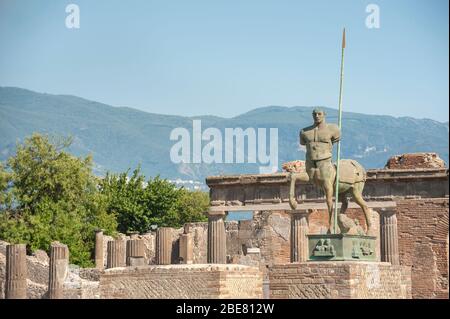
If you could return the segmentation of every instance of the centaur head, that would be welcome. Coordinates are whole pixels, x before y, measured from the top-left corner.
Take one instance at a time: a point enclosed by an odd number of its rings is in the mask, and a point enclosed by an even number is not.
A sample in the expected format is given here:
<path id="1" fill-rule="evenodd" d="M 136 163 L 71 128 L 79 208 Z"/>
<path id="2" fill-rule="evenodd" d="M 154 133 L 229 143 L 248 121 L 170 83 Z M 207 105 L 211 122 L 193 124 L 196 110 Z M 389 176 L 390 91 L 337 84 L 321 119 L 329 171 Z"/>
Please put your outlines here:
<path id="1" fill-rule="evenodd" d="M 314 124 L 317 125 L 318 125 L 325 121 L 326 112 L 321 108 L 319 107 L 317 107 L 313 109 L 312 115 L 314 120 Z"/>

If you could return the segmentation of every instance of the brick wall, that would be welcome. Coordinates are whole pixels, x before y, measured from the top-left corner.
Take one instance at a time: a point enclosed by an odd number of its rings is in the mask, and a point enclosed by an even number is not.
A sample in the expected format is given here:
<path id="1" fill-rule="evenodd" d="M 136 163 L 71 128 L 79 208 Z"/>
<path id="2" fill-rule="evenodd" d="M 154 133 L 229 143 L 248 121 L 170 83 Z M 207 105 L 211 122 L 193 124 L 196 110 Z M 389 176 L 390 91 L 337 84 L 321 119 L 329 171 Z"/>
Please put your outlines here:
<path id="1" fill-rule="evenodd" d="M 448 281 L 448 249 L 449 217 L 449 198 L 439 199 L 401 200 L 397 202 L 399 240 L 400 262 L 403 265 L 407 265 L 412 267 L 412 282 L 413 298 L 449 298 Z"/>
<path id="2" fill-rule="evenodd" d="M 448 198 L 408 199 L 396 199 L 397 205 L 400 261 L 401 265 L 410 266 L 412 273 L 412 298 L 448 298 L 448 240 L 449 202 Z M 242 222 L 238 227 L 241 231 L 232 235 L 227 232 L 227 236 L 233 239 L 233 248 L 247 244 L 260 249 L 259 266 L 266 280 L 268 279 L 268 267 L 280 263 L 287 263 L 290 259 L 290 219 L 288 214 L 282 211 L 262 212 L 256 216 L 254 220 Z M 311 235 L 325 232 L 328 226 L 328 213 L 324 210 L 319 210 L 309 215 L 309 226 Z M 231 256 L 232 262 L 242 264 L 255 265 L 255 258 L 246 258 L 243 251 L 227 247 L 227 254 Z M 365 220 L 361 209 L 347 209 L 347 215 L 351 218 L 359 219 L 361 225 L 365 228 Z M 374 213 L 372 222 L 376 229 L 376 233 L 379 234 L 379 215 Z M 379 236 L 377 242 L 377 256 L 380 260 Z"/>
<path id="3" fill-rule="evenodd" d="M 291 264 L 277 265 L 270 268 L 270 297 L 280 299 L 317 299 L 330 298 L 347 299 L 351 298 L 390 299 L 411 298 L 411 275 L 410 268 L 406 266 L 393 266 L 388 263 L 348 262 L 307 262 Z"/>
<path id="4" fill-rule="evenodd" d="M 198 264 L 196 265 L 175 265 L 134 267 L 107 269 L 100 277 L 100 294 L 102 299 L 131 298 L 144 298 L 148 299 L 169 298 L 195 299 L 224 298 L 262 298 L 262 274 L 257 268 L 239 265 L 218 265 Z"/>

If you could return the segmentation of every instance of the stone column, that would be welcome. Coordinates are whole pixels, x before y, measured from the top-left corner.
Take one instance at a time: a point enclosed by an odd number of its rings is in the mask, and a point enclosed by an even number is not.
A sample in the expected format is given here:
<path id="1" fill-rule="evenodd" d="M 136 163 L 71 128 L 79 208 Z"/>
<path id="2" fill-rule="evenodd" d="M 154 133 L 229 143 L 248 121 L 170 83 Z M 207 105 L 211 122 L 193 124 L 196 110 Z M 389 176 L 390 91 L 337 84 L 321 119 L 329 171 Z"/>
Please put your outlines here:
<path id="1" fill-rule="evenodd" d="M 193 251 L 192 238 L 191 234 L 182 234 L 180 235 L 179 244 L 180 249 L 179 247 L 180 254 L 179 252 L 180 262 L 182 264 L 192 264 L 193 262 Z"/>
<path id="2" fill-rule="evenodd" d="M 63 294 L 64 282 L 68 273 L 69 253 L 68 247 L 58 242 L 53 242 L 50 247 L 50 255 L 49 274 L 48 295 L 49 299 L 63 299 Z"/>
<path id="3" fill-rule="evenodd" d="M 5 299 L 27 299 L 27 275 L 26 252 L 26 246 L 23 244 L 12 244 L 6 246 L 6 270 L 5 293 Z"/>
<path id="4" fill-rule="evenodd" d="M 103 242 L 103 230 L 99 229 L 95 231 L 95 268 L 102 270 L 104 267 L 104 261 Z"/>
<path id="5" fill-rule="evenodd" d="M 307 261 L 309 256 L 308 249 L 308 239 L 307 235 L 309 226 L 308 225 L 308 216 L 309 212 L 305 210 L 295 210 L 291 212 L 291 262 L 303 262 Z"/>
<path id="6" fill-rule="evenodd" d="M 172 233 L 171 228 L 167 227 L 162 227 L 157 229 L 156 236 L 156 264 L 161 265 L 166 265 L 171 264 L 172 246 Z"/>
<path id="7" fill-rule="evenodd" d="M 131 239 L 127 241 L 126 254 L 126 262 L 127 266 L 142 266 L 145 264 L 144 259 L 144 243 L 142 239 L 137 239 L 137 237 L 131 237 L 136 239 Z"/>
<path id="8" fill-rule="evenodd" d="M 109 268 L 124 267 L 126 263 L 125 262 L 125 241 L 120 239 L 116 239 L 118 240 L 108 241 L 107 246 L 107 268 Z"/>
<path id="9" fill-rule="evenodd" d="M 226 264 L 226 237 L 224 219 L 226 215 L 226 212 L 208 212 L 208 238 L 207 263 Z"/>
<path id="10" fill-rule="evenodd" d="M 380 211 L 381 229 L 380 234 L 381 232 L 381 261 L 389 262 L 393 265 L 399 265 L 398 233 L 397 226 L 397 221 L 396 212 L 393 210 L 386 210 Z"/>

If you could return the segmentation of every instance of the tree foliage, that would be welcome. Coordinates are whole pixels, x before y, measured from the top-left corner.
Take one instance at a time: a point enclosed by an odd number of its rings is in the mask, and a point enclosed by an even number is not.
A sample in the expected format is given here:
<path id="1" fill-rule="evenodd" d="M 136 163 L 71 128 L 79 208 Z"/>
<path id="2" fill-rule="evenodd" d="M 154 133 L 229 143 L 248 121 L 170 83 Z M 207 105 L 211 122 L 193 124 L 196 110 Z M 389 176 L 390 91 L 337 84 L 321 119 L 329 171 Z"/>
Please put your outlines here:
<path id="1" fill-rule="evenodd" d="M 174 227 L 181 227 L 185 222 L 205 221 L 206 217 L 202 214 L 207 210 L 209 203 L 209 199 L 208 194 L 201 192 L 193 192 L 182 188 L 178 189 L 170 182 L 159 177 L 151 178 L 146 182 L 138 167 L 129 178 L 127 172 L 117 175 L 108 174 L 101 184 L 101 192 L 107 196 L 109 201 L 108 212 L 117 216 L 118 230 L 121 232 L 133 231 L 146 232 L 151 229 L 152 225 Z"/>
<path id="2" fill-rule="evenodd" d="M 105 233 L 114 235 L 117 230 L 124 233 L 131 231 L 147 232 L 152 225 L 178 227 L 187 222 L 205 221 L 206 217 L 202 214 L 208 209 L 209 198 L 207 193 L 190 191 L 176 188 L 172 183 L 159 177 L 151 178 L 147 181 L 138 168 L 128 177 L 128 171 L 117 175 L 108 173 L 104 179 L 95 176 L 92 171 L 92 158 L 88 156 L 84 158 L 78 158 L 64 151 L 72 142 L 68 139 L 53 141 L 47 136 L 34 134 L 22 143 L 18 144 L 16 154 L 10 158 L 5 165 L 0 165 L 0 238 L 12 243 L 26 243 L 30 250 L 42 249 L 48 251 L 51 241 L 59 241 L 69 246 L 70 261 L 83 267 L 92 265 L 91 256 L 94 245 L 94 230 L 98 228 L 104 229 Z"/>
<path id="3" fill-rule="evenodd" d="M 11 174 L 6 171 L 4 166 L 1 162 L 0 165 L 0 209 L 8 207 L 11 205 L 11 196 L 9 192 L 8 191 L 8 187 L 11 181 Z"/>
<path id="4" fill-rule="evenodd" d="M 83 266 L 91 265 L 90 257 L 94 242 L 93 230 L 99 227 L 112 234 L 115 230 L 117 225 L 114 215 L 108 214 L 107 209 L 107 198 L 96 190 L 98 182 L 92 171 L 92 160 L 90 156 L 83 158 L 76 158 L 63 150 L 70 144 L 70 140 L 65 140 L 60 143 L 52 143 L 49 137 L 37 134 L 33 135 L 17 146 L 17 150 L 15 155 L 9 158 L 6 169 L 0 169 L 0 198 L 3 212 L 0 216 L 0 238 L 13 243 L 20 242 L 27 243 L 31 250 L 39 249 L 48 250 L 50 243 L 56 240 L 68 245 L 70 252 L 71 262 Z"/>

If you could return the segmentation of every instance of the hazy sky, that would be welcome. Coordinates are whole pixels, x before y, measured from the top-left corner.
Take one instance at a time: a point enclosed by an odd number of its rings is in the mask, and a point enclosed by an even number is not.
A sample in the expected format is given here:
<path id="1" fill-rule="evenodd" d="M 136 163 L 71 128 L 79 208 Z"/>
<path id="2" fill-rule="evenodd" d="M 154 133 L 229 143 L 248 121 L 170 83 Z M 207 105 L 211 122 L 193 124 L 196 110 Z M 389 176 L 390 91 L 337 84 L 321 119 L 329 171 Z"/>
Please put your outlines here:
<path id="1" fill-rule="evenodd" d="M 156 113 L 187 115 L 210 114 L 231 117 L 255 108 L 269 105 L 292 106 L 308 106 L 321 105 L 337 107 L 338 94 L 341 32 L 344 25 L 347 29 L 347 42 L 345 66 L 344 110 L 363 113 L 430 118 L 441 121 L 448 121 L 449 90 L 448 0 L 299 1 L 229 0 L 132 1 L 94 0 L 46 1 L 0 0 L 0 86 L 15 86 L 42 92 L 74 95 L 118 106 L 128 106 Z M 80 7 L 80 29 L 67 29 L 65 7 L 72 2 Z M 365 23 L 367 15 L 366 6 L 372 3 L 380 8 L 380 28 L 367 28 Z"/>

